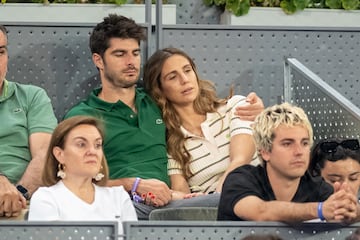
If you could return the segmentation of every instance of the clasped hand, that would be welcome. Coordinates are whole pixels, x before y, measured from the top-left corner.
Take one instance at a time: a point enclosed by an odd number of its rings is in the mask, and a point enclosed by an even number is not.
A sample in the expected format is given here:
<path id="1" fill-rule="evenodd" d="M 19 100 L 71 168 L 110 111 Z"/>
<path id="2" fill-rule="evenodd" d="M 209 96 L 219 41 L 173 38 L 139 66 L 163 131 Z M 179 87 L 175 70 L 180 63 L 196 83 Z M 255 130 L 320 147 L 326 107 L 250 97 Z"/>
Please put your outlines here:
<path id="1" fill-rule="evenodd" d="M 6 177 L 2 176 L 1 175 L 0 184 L 0 216 L 10 217 L 14 217 L 19 216 L 22 210 L 22 209 L 26 208 L 26 200 L 22 195 L 16 188 L 16 187 L 9 182 Z"/>
<path id="2" fill-rule="evenodd" d="M 326 219 L 331 221 L 339 221 L 349 223 L 355 222 L 359 215 L 358 210 L 359 206 L 356 194 L 352 192 L 349 186 L 345 183 L 340 184 L 337 181 L 334 185 L 334 193 L 324 202 L 323 207 L 323 214 Z"/>

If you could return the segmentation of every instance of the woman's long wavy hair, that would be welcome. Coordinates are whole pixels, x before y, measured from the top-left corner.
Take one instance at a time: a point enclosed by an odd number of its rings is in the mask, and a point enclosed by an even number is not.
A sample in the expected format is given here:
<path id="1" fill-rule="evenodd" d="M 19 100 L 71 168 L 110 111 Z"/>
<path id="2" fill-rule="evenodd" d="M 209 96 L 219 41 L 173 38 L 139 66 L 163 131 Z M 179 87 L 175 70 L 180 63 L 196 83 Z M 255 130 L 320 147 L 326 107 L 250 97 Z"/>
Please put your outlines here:
<path id="1" fill-rule="evenodd" d="M 185 149 L 185 143 L 186 139 L 180 129 L 182 121 L 179 115 L 172 104 L 164 95 L 162 91 L 161 80 L 161 75 L 164 63 L 168 59 L 172 56 L 177 55 L 185 57 L 189 62 L 196 76 L 199 86 L 199 94 L 194 102 L 194 110 L 200 114 L 205 114 L 208 112 L 215 112 L 219 106 L 226 104 L 227 99 L 221 99 L 217 97 L 215 87 L 213 83 L 209 81 L 199 79 L 194 61 L 184 52 L 176 48 L 163 48 L 165 49 L 158 50 L 150 57 L 144 67 L 144 88 L 151 96 L 160 108 L 162 112 L 163 119 L 166 125 L 167 131 L 167 151 L 172 157 L 174 159 L 179 162 L 183 170 L 183 174 L 186 179 L 189 179 L 192 175 L 189 166 L 191 157 L 189 152 Z"/>

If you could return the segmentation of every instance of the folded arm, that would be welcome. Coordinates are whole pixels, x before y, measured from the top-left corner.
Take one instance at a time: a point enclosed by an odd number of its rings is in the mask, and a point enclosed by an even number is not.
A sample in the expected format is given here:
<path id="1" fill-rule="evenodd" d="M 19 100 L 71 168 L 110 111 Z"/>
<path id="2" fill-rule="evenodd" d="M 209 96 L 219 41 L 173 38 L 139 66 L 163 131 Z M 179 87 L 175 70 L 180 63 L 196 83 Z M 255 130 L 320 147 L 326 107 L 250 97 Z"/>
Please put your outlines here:
<path id="1" fill-rule="evenodd" d="M 254 155 L 255 151 L 255 145 L 254 140 L 252 135 L 248 134 L 239 134 L 232 137 L 230 143 L 230 164 L 229 166 L 223 175 L 220 179 L 216 189 L 217 192 L 221 192 L 223 183 L 226 177 L 230 172 L 236 168 L 246 164 L 250 164 Z"/>
<path id="2" fill-rule="evenodd" d="M 22 177 L 18 183 L 26 188 L 31 196 L 34 191 L 40 186 L 42 185 L 42 172 L 45 164 L 47 152 L 51 137 L 51 134 L 47 133 L 40 132 L 34 133 L 30 135 L 29 139 L 30 151 L 32 158 L 27 167 Z"/>
<path id="3" fill-rule="evenodd" d="M 255 196 L 247 196 L 237 202 L 234 207 L 234 213 L 241 218 L 250 221 L 273 221 L 296 222 L 306 221 L 318 218 L 318 202 L 299 203 L 283 201 L 265 201 Z M 321 211 L 326 220 L 330 221 L 330 220 L 350 222 L 357 218 L 357 206 L 356 201 L 353 195 L 345 191 L 339 191 L 330 196 L 323 204 Z"/>
<path id="4" fill-rule="evenodd" d="M 247 196 L 242 199 L 235 204 L 234 209 L 234 213 L 239 217 L 246 220 L 251 221 L 274 221 L 295 222 L 304 221 L 318 218 L 317 217 L 317 203 L 297 203 L 282 201 L 265 201 L 255 196 Z"/>

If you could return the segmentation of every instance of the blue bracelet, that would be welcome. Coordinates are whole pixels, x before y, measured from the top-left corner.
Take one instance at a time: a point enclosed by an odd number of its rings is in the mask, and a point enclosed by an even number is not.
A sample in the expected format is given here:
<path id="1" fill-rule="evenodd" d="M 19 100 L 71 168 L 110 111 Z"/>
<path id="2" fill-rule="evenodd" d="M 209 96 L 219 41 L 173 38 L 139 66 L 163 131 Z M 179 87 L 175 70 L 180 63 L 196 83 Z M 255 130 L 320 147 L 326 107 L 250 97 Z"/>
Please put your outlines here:
<path id="1" fill-rule="evenodd" d="M 131 196 L 132 200 L 138 203 L 144 202 L 143 201 L 143 199 L 138 195 L 136 191 L 138 187 L 139 183 L 141 179 L 141 178 L 138 177 L 136 178 L 131 190 Z"/>
<path id="2" fill-rule="evenodd" d="M 131 193 L 136 192 L 138 185 L 141 179 L 138 177 L 137 176 L 131 190 Z"/>
<path id="3" fill-rule="evenodd" d="M 318 217 L 321 221 L 325 221 L 326 220 L 324 216 L 323 217 L 322 205 L 323 207 L 323 202 L 319 202 L 318 205 L 317 211 Z"/>

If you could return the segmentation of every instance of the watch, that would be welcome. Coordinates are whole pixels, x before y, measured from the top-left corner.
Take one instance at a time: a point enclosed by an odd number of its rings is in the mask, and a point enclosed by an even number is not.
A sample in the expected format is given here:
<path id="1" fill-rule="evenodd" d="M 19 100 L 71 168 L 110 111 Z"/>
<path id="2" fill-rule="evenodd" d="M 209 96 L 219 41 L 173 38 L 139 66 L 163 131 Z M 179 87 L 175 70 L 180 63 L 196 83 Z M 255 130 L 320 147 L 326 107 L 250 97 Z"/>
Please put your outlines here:
<path id="1" fill-rule="evenodd" d="M 27 189 L 21 185 L 17 185 L 16 187 L 18 191 L 22 194 L 25 199 L 28 200 L 30 199 L 29 193 Z"/>

